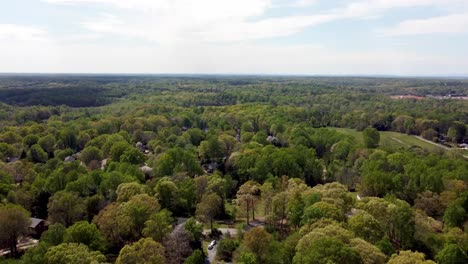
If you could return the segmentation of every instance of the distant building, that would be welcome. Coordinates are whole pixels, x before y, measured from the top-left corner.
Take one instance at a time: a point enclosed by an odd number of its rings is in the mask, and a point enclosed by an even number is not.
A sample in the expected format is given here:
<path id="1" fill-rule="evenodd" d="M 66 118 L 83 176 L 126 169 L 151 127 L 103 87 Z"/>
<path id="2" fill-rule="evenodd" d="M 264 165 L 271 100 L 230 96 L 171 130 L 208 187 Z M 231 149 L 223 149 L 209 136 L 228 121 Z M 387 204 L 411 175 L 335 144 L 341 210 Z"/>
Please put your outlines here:
<path id="1" fill-rule="evenodd" d="M 140 170 L 145 174 L 146 178 L 151 178 L 152 176 L 153 169 L 150 167 L 146 165 L 145 165 L 141 167 L 140 166 Z"/>
<path id="2" fill-rule="evenodd" d="M 65 156 L 64 162 L 72 162 L 76 160 L 76 158 L 72 156 L 67 156 L 66 158 Z"/>
<path id="3" fill-rule="evenodd" d="M 29 229 L 30 227 L 31 236 L 34 238 L 39 239 L 43 232 L 47 230 L 46 221 L 42 219 L 31 217 L 31 223 Z"/>
<path id="4" fill-rule="evenodd" d="M 7 163 L 13 163 L 19 160 L 18 158 L 12 157 L 8 157 L 7 159 Z"/>

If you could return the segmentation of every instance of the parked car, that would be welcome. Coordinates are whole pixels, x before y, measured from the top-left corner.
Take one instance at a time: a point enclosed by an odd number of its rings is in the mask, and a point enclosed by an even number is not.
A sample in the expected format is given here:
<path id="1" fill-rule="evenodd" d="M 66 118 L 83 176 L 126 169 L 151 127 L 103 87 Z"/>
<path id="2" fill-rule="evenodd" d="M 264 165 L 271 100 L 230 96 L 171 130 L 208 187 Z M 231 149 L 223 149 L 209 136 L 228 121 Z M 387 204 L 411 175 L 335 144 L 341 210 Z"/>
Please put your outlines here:
<path id="1" fill-rule="evenodd" d="M 208 249 L 210 250 L 214 248 L 213 247 L 217 244 L 216 240 L 215 240 L 211 241 L 212 242 L 208 245 Z"/>

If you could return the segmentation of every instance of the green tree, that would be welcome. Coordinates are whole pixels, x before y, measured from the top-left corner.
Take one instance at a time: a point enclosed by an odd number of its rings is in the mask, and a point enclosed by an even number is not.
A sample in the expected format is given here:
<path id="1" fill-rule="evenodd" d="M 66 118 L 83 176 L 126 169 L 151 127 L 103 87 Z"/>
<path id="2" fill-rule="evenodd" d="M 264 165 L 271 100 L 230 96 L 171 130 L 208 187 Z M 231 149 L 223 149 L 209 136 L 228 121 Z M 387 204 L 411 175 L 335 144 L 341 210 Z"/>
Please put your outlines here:
<path id="1" fill-rule="evenodd" d="M 172 227 L 173 219 L 171 216 L 171 212 L 166 209 L 161 210 L 161 211 L 151 214 L 149 218 L 145 223 L 145 227 L 143 230 L 143 235 L 146 237 L 150 237 L 158 242 L 163 242 L 164 238 L 172 231 Z"/>
<path id="2" fill-rule="evenodd" d="M 306 223 L 315 221 L 322 218 L 329 218 L 338 221 L 343 221 L 344 219 L 344 215 L 340 209 L 340 208 L 332 204 L 330 204 L 326 202 L 317 202 L 307 207 L 304 211 L 303 222 Z"/>
<path id="3" fill-rule="evenodd" d="M 117 202 L 120 202 L 119 203 L 128 201 L 135 195 L 148 193 L 148 188 L 146 185 L 140 184 L 136 182 L 130 182 L 128 183 L 123 183 L 118 186 L 116 191 L 117 197 Z"/>
<path id="4" fill-rule="evenodd" d="M 56 141 L 55 137 L 54 136 L 49 134 L 39 139 L 38 143 L 42 148 L 42 149 L 48 153 L 53 153 L 55 147 Z"/>
<path id="5" fill-rule="evenodd" d="M 191 217 L 186 221 L 184 225 L 184 229 L 187 231 L 190 236 L 192 241 L 200 241 L 203 235 L 203 225 L 197 222 L 195 218 Z"/>
<path id="6" fill-rule="evenodd" d="M 70 226 L 76 221 L 84 219 L 86 210 L 86 208 L 83 200 L 74 193 L 63 191 L 59 191 L 52 196 L 49 200 L 48 206 L 49 221 L 53 223 L 60 223 L 66 226 Z"/>
<path id="7" fill-rule="evenodd" d="M 297 251 L 293 259 L 293 263 L 302 264 L 318 264 L 341 263 L 347 263 L 351 264 L 356 263 L 363 263 L 363 262 L 358 252 L 354 249 L 348 246 L 338 239 L 333 237 L 312 238 L 310 234 L 303 237 L 299 242 L 297 246 Z"/>
<path id="8" fill-rule="evenodd" d="M 454 201 L 456 202 L 451 203 L 445 211 L 443 219 L 446 226 L 453 227 L 460 226 L 464 221 L 467 217 L 466 212 L 462 205 L 459 204 L 458 201 Z"/>
<path id="9" fill-rule="evenodd" d="M 72 243 L 64 243 L 57 246 L 52 247 L 48 249 L 45 255 L 45 264 L 86 264 L 103 263 L 107 260 L 101 252 L 95 251 L 90 251 L 88 247 L 84 244 Z"/>
<path id="10" fill-rule="evenodd" d="M 18 205 L 7 204 L 7 205 L 0 206 L 0 244 L 5 244 L 9 247 L 11 255 L 18 256 L 17 243 L 20 236 L 28 234 L 29 230 L 29 226 L 31 222 L 29 212 L 25 210 L 25 209 Z"/>
<path id="11" fill-rule="evenodd" d="M 202 141 L 198 149 L 200 157 L 201 157 L 205 160 L 216 160 L 221 159 L 224 155 L 224 149 L 223 142 L 222 142 L 215 137 L 210 137 L 207 141 Z"/>
<path id="12" fill-rule="evenodd" d="M 201 202 L 197 205 L 196 214 L 198 219 L 205 223 L 210 223 L 210 228 L 212 232 L 213 230 L 213 218 L 221 212 L 221 207 L 223 202 L 221 198 L 215 193 L 209 193 L 211 194 L 206 194 L 202 197 Z"/>
<path id="13" fill-rule="evenodd" d="M 438 253 L 435 258 L 436 262 L 440 264 L 457 264 L 468 263 L 468 258 L 466 254 L 460 247 L 455 244 L 446 244 L 442 250 L 438 252 Z"/>
<path id="14" fill-rule="evenodd" d="M 217 259 L 226 261 L 230 261 L 231 260 L 233 256 L 233 252 L 238 248 L 239 244 L 238 240 L 226 238 L 220 241 L 217 248 Z"/>
<path id="15" fill-rule="evenodd" d="M 358 236 L 372 243 L 375 243 L 381 240 L 384 234 L 381 226 L 377 219 L 376 219 L 370 214 L 366 212 L 360 212 L 349 219 L 348 224 L 350 229 Z"/>
<path id="16" fill-rule="evenodd" d="M 241 253 L 237 261 L 238 264 L 255 264 L 257 263 L 257 259 L 255 255 L 255 254 L 248 252 L 245 252 Z"/>
<path id="17" fill-rule="evenodd" d="M 273 237 L 266 231 L 261 227 L 255 227 L 245 233 L 242 242 L 242 246 L 246 251 L 254 254 L 259 262 L 263 263 L 268 257 L 268 254 L 270 250 L 270 244 L 273 240 Z"/>
<path id="18" fill-rule="evenodd" d="M 249 222 L 250 212 L 252 212 L 252 218 L 254 219 L 255 204 L 259 197 L 259 194 L 260 188 L 259 184 L 254 181 L 248 181 L 239 187 L 239 188 L 236 201 L 239 206 L 244 209 L 246 213 L 246 217 L 247 225 L 249 225 Z"/>
<path id="19" fill-rule="evenodd" d="M 129 224 L 135 235 L 135 237 L 140 237 L 145 226 L 145 222 L 149 219 L 150 215 L 160 210 L 160 205 L 156 199 L 146 194 L 140 194 L 135 196 L 134 196 L 127 202 L 121 204 L 120 209 L 123 215 L 124 215 L 130 219 L 130 223 Z"/>
<path id="20" fill-rule="evenodd" d="M 27 147 L 31 147 L 33 145 L 37 144 L 39 139 L 38 136 L 30 134 L 26 136 L 23 139 L 23 144 L 27 146 Z"/>
<path id="21" fill-rule="evenodd" d="M 198 250 L 193 251 L 192 255 L 189 256 L 184 262 L 184 264 L 203 264 L 205 263 L 205 259 L 203 253 L 200 249 L 196 249 Z"/>
<path id="22" fill-rule="evenodd" d="M 28 152 L 28 156 L 31 161 L 33 162 L 40 163 L 44 163 L 47 161 L 48 157 L 47 153 L 42 149 L 40 145 L 36 144 L 34 145 L 32 145 Z"/>
<path id="23" fill-rule="evenodd" d="M 92 146 L 88 146 L 81 151 L 80 159 L 87 165 L 92 161 L 101 161 L 103 156 L 102 152 L 101 150 L 97 148 Z"/>
<path id="24" fill-rule="evenodd" d="M 364 143 L 367 148 L 374 148 L 378 147 L 380 139 L 380 133 L 374 128 L 367 128 L 362 131 L 362 132 Z"/>
<path id="25" fill-rule="evenodd" d="M 435 262 L 428 260 L 425 259 L 425 255 L 422 253 L 417 252 L 413 252 L 408 250 L 409 251 L 400 251 L 397 256 L 397 254 L 392 255 L 390 259 L 387 264 L 435 264 Z"/>
<path id="26" fill-rule="evenodd" d="M 6 143 L 2 142 L 0 142 L 0 159 L 1 161 L 5 161 L 8 157 L 13 157 L 15 154 L 15 149 L 10 145 Z"/>
<path id="27" fill-rule="evenodd" d="M 122 248 L 116 261 L 116 264 L 162 264 L 166 263 L 166 259 L 164 253 L 164 247 L 159 243 L 150 238 L 142 238 L 137 242 L 126 246 Z"/>
<path id="28" fill-rule="evenodd" d="M 120 157 L 128 150 L 132 147 L 131 146 L 128 142 L 124 141 L 117 141 L 119 142 L 115 142 L 110 149 L 110 156 L 112 160 L 113 161 L 118 162 L 120 161 Z"/>
<path id="29" fill-rule="evenodd" d="M 44 232 L 41 236 L 41 237 L 40 241 L 48 244 L 54 246 L 58 245 L 62 243 L 63 243 L 64 237 L 67 230 L 65 226 L 59 223 L 55 223 L 57 224 L 53 224 L 49 225 L 47 231 Z"/>
<path id="30" fill-rule="evenodd" d="M 145 156 L 137 149 L 133 147 L 126 150 L 123 153 L 120 157 L 120 161 L 132 164 L 137 164 L 135 165 L 142 164 L 145 160 Z"/>
<path id="31" fill-rule="evenodd" d="M 66 148 L 74 149 L 77 147 L 77 143 L 78 143 L 76 132 L 71 129 L 63 129 L 59 134 L 59 139 L 65 147 Z"/>
<path id="32" fill-rule="evenodd" d="M 380 249 L 368 242 L 362 239 L 356 238 L 351 240 L 351 244 L 352 248 L 356 250 L 360 255 L 363 262 L 363 264 L 382 264 L 386 263 L 387 259 L 387 258 L 384 253 L 381 252 Z"/>
<path id="33" fill-rule="evenodd" d="M 79 221 L 74 224 L 67 229 L 64 238 L 64 242 L 69 243 L 79 243 L 87 245 L 90 249 L 100 251 L 104 251 L 106 247 L 106 243 L 104 239 L 97 228 L 95 224 L 91 224 L 86 221 Z"/>

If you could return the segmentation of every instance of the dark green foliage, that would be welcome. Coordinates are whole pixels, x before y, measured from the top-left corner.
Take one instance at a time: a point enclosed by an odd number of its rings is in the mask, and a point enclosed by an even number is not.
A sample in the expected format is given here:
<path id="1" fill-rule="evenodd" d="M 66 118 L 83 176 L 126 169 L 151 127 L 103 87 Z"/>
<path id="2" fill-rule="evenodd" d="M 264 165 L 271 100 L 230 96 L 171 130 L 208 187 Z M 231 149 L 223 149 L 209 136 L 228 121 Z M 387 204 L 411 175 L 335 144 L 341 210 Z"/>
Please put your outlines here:
<path id="1" fill-rule="evenodd" d="M 40 145 L 36 144 L 34 145 L 32 145 L 28 153 L 28 155 L 31 161 L 33 162 L 40 163 L 44 163 L 47 161 L 48 157 L 47 153 L 42 149 Z"/>
<path id="2" fill-rule="evenodd" d="M 220 260 L 230 261 L 231 260 L 233 256 L 233 252 L 236 250 L 239 245 L 239 241 L 238 241 L 234 239 L 222 239 L 219 243 L 217 247 L 217 258 Z"/>
<path id="3" fill-rule="evenodd" d="M 194 251 L 193 251 L 192 255 L 189 256 L 184 262 L 184 264 L 203 264 L 205 263 L 205 259 L 202 251 L 198 249 Z"/>
<path id="4" fill-rule="evenodd" d="M 468 262 L 468 258 L 466 254 L 461 248 L 454 244 L 446 244 L 443 249 L 439 252 L 435 258 L 438 263 L 441 264 L 459 264 L 466 263 Z"/>
<path id="5" fill-rule="evenodd" d="M 433 95 L 468 94 L 467 80 L 300 77 L 164 76 L 59 76 L 0 76 L 0 99 L 16 105 L 0 104 L 0 203 L 17 203 L 38 218 L 48 218 L 51 224 L 36 247 L 27 250 L 21 261 L 36 264 L 70 262 L 114 262 L 118 255 L 118 263 L 173 262 L 201 263 L 204 257 L 201 250 L 204 226 L 192 218 L 174 231 L 175 219 L 197 216 L 198 220 L 216 225 L 215 219 L 230 226 L 239 221 L 255 225 L 265 220 L 265 228 L 239 227 L 237 236 L 220 238 L 217 258 L 240 263 L 373 263 L 385 263 L 394 252 L 403 252 L 392 261 L 424 259 L 416 250 L 442 263 L 466 262 L 466 227 L 468 166 L 462 150 L 448 152 L 412 136 L 421 136 L 453 147 L 466 140 L 467 100 L 425 98 L 420 100 L 389 98 L 396 94 Z M 363 138 L 354 136 L 356 130 L 363 131 Z"/>
<path id="6" fill-rule="evenodd" d="M 363 132 L 363 138 L 365 146 L 369 148 L 374 148 L 378 147 L 380 139 L 380 135 L 377 129 L 373 128 L 365 128 Z"/>

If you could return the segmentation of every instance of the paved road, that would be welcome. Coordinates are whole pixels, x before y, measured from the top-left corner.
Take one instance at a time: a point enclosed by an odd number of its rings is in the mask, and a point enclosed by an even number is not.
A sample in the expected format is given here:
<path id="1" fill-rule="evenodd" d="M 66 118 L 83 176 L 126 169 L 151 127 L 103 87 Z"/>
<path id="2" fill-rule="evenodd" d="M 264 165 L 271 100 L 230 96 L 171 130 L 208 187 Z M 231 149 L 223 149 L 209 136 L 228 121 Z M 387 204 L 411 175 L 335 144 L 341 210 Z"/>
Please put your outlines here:
<path id="1" fill-rule="evenodd" d="M 216 255 L 218 244 L 216 244 L 211 250 L 207 249 L 208 253 L 207 262 L 205 263 L 214 263 L 214 262 Z"/>
<path id="2" fill-rule="evenodd" d="M 431 144 L 437 146 L 446 150 L 450 150 L 450 148 L 448 147 L 434 142 L 426 139 L 420 136 L 413 136 L 421 140 Z"/>
<path id="3" fill-rule="evenodd" d="M 436 143 L 432 141 L 426 139 L 420 136 L 413 136 L 421 140 L 431 144 L 437 146 L 446 150 L 457 149 L 455 148 L 450 148 L 444 145 Z M 463 155 L 464 158 L 468 159 L 468 155 Z"/>

